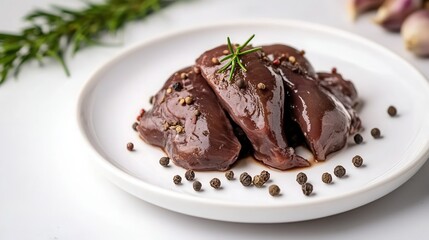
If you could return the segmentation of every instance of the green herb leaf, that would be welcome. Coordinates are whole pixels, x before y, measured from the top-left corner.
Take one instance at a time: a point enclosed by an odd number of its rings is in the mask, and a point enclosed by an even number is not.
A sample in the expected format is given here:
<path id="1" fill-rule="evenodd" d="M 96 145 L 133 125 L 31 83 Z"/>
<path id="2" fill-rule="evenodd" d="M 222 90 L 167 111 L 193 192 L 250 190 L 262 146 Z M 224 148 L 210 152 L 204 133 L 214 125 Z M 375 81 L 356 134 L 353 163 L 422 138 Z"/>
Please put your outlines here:
<path id="1" fill-rule="evenodd" d="M 221 59 L 220 62 L 230 59 L 231 60 L 216 72 L 220 73 L 224 72 L 231 67 L 229 76 L 228 81 L 231 81 L 233 77 L 235 72 L 236 66 L 237 64 L 242 70 L 243 71 L 247 71 L 247 70 L 241 61 L 240 56 L 261 50 L 261 48 L 260 47 L 254 48 L 249 49 L 242 52 L 240 51 L 243 49 L 248 45 L 255 36 L 255 34 L 253 34 L 244 44 L 240 45 L 234 49 L 229 37 L 227 37 L 227 44 L 230 54 L 229 54 Z"/>

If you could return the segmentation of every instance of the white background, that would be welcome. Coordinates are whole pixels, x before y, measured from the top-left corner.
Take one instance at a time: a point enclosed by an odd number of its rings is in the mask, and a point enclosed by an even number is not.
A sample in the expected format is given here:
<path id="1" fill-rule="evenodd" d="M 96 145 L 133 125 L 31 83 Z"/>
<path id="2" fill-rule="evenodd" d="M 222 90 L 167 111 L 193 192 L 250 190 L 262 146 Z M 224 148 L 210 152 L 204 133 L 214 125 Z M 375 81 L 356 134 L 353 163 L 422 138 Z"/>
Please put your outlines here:
<path id="1" fill-rule="evenodd" d="M 370 204 L 339 215 L 305 222 L 284 224 L 243 224 L 219 222 L 191 217 L 168 211 L 151 205 L 132 196 L 116 187 L 99 174 L 91 161 L 91 155 L 83 145 L 76 126 L 75 115 L 76 100 L 79 89 L 95 70 L 128 46 L 139 43 L 147 38 L 180 28 L 226 20 L 264 18 L 297 19 L 329 25 L 362 35 L 389 48 L 409 61 L 429 77 L 429 60 L 418 60 L 404 49 L 399 35 L 386 32 L 371 22 L 372 14 L 366 15 L 354 23 L 349 21 L 346 12 L 345 1 L 321 0 L 286 1 L 234 0 L 189 0 L 175 5 L 143 21 L 131 24 L 114 40 L 123 43 L 117 47 L 103 47 L 86 49 L 72 58 L 67 59 L 72 73 L 71 77 L 67 79 L 57 63 L 48 63 L 41 69 L 35 62 L 24 69 L 18 80 L 10 79 L 0 87 L 0 239 L 198 239 L 371 239 L 377 237 L 385 239 L 424 238 L 429 232 L 428 224 L 429 208 L 429 164 L 425 164 L 414 177 L 394 192 Z M 46 8 L 53 3 L 75 7 L 81 6 L 81 1 L 39 0 L 0 0 L 0 31 L 16 31 L 25 25 L 21 18 L 33 8 Z"/>

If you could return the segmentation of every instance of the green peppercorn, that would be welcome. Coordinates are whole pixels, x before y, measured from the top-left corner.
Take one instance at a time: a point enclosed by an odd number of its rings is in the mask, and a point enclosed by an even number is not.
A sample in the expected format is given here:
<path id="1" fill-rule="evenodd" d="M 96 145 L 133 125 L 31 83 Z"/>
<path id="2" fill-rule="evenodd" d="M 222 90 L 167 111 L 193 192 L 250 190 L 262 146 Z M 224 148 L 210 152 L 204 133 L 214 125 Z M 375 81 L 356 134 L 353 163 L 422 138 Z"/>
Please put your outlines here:
<path id="1" fill-rule="evenodd" d="M 298 173 L 296 177 L 296 181 L 301 185 L 307 182 L 307 175 L 305 173 L 301 172 L 299 173 Z"/>
<path id="2" fill-rule="evenodd" d="M 260 176 L 264 182 L 267 182 L 270 178 L 270 173 L 268 171 L 264 170 L 262 172 L 261 170 Z"/>
<path id="3" fill-rule="evenodd" d="M 197 181 L 196 181 L 194 182 L 193 183 L 193 189 L 196 191 L 200 191 L 202 187 L 202 186 L 201 182 Z"/>
<path id="4" fill-rule="evenodd" d="M 378 128 L 375 128 L 371 129 L 371 135 L 374 136 L 372 137 L 376 139 L 381 137 L 381 133 L 379 129 Z"/>
<path id="5" fill-rule="evenodd" d="M 173 178 L 174 185 L 175 184 L 177 185 L 180 184 L 182 179 L 181 176 L 177 175 L 176 174 Z"/>
<path id="6" fill-rule="evenodd" d="M 255 175 L 253 178 L 253 185 L 259 188 L 260 188 L 264 185 L 265 181 L 263 179 L 260 175 Z"/>
<path id="7" fill-rule="evenodd" d="M 164 167 L 167 167 L 169 165 L 170 159 L 169 157 L 161 157 L 159 161 L 160 165 Z"/>
<path id="8" fill-rule="evenodd" d="M 361 167 L 363 163 L 363 158 L 361 156 L 357 155 L 353 157 L 352 162 L 355 167 Z"/>
<path id="9" fill-rule="evenodd" d="M 273 184 L 274 185 L 270 185 L 269 188 L 269 194 L 272 196 L 278 196 L 280 193 L 280 189 L 277 185 Z"/>
<path id="10" fill-rule="evenodd" d="M 361 144 L 363 142 L 363 138 L 360 134 L 356 134 L 354 137 L 354 140 L 356 144 Z"/>
<path id="11" fill-rule="evenodd" d="M 225 176 L 227 179 L 228 180 L 233 180 L 234 178 L 234 172 L 230 170 L 226 172 L 225 171 Z"/>
<path id="12" fill-rule="evenodd" d="M 397 112 L 397 109 L 393 106 L 389 106 L 387 111 L 390 116 L 392 117 L 396 116 Z"/>
<path id="13" fill-rule="evenodd" d="M 311 195 L 312 191 L 313 193 L 313 185 L 310 183 L 305 183 L 300 187 L 302 187 L 302 191 L 304 195 L 308 196 Z"/>
<path id="14" fill-rule="evenodd" d="M 194 180 L 195 176 L 195 174 L 193 170 L 187 170 L 185 174 L 185 178 L 189 181 L 190 181 Z"/>
<path id="15" fill-rule="evenodd" d="M 330 184 L 332 181 L 332 177 L 330 173 L 326 172 L 322 174 L 322 181 L 327 184 Z"/>
<path id="16" fill-rule="evenodd" d="M 210 186 L 216 189 L 219 189 L 221 185 L 221 181 L 217 178 L 213 178 L 210 182 Z"/>
<path id="17" fill-rule="evenodd" d="M 339 178 L 340 178 L 344 177 L 346 173 L 346 169 L 343 166 L 339 165 L 335 167 L 334 170 L 334 175 L 338 177 Z"/>

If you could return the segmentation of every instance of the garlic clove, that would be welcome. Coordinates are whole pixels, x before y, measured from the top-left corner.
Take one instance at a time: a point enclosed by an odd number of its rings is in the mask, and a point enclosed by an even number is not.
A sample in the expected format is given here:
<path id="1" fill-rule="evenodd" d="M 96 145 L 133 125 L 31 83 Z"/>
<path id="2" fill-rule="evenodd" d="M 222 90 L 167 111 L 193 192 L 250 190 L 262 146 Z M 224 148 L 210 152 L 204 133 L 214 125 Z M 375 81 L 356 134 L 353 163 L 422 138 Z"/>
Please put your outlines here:
<path id="1" fill-rule="evenodd" d="M 374 21 L 378 24 L 382 26 L 386 29 L 392 31 L 399 31 L 403 22 L 409 15 L 423 6 L 423 0 L 386 0 L 383 4 L 378 10 Z"/>
<path id="2" fill-rule="evenodd" d="M 406 48 L 415 54 L 419 56 L 429 56 L 429 9 L 424 9 L 417 11 L 410 15 L 404 22 L 401 29 L 401 34 L 403 38 Z"/>
<path id="3" fill-rule="evenodd" d="M 384 1 L 385 0 L 349 0 L 348 3 L 348 11 L 350 16 L 352 20 L 354 20 L 362 13 L 370 10 L 375 9 L 381 6 Z"/>

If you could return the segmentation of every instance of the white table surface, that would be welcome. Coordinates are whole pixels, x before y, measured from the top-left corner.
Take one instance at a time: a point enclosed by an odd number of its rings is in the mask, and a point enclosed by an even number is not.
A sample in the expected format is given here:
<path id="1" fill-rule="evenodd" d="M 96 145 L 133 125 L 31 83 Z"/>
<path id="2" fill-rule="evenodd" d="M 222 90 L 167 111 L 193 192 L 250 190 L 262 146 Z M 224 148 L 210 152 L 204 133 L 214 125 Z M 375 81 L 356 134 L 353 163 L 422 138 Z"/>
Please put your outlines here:
<path id="1" fill-rule="evenodd" d="M 86 49 L 72 58 L 67 59 L 72 73 L 71 77 L 67 79 L 58 63 L 49 63 L 40 69 L 35 62 L 24 69 L 18 80 L 10 79 L 0 87 L 0 240 L 19 239 L 227 239 L 371 239 L 376 237 L 385 239 L 424 238 L 429 232 L 429 164 L 425 164 L 413 178 L 392 193 L 372 203 L 354 210 L 334 216 L 305 222 L 282 224 L 243 224 L 220 222 L 196 218 L 168 211 L 144 202 L 117 188 L 101 175 L 91 161 L 91 155 L 81 141 L 76 125 L 75 116 L 76 99 L 79 89 L 97 68 L 129 46 L 141 42 L 148 37 L 164 33 L 171 30 L 224 20 L 262 18 L 297 19 L 325 24 L 359 34 L 384 45 L 408 60 L 429 77 L 429 60 L 418 60 L 404 49 L 399 35 L 386 32 L 371 22 L 371 14 L 363 16 L 355 23 L 349 22 L 345 9 L 345 1 L 321 0 L 272 0 L 268 1 L 252 0 L 192 0 L 177 4 L 146 20 L 128 25 L 118 41 L 124 42 L 120 47 L 102 47 Z M 15 31 L 23 26 L 22 16 L 35 7 L 45 8 L 52 3 L 70 6 L 80 6 L 82 1 L 38 0 L 0 0 L 0 31 Z"/>

